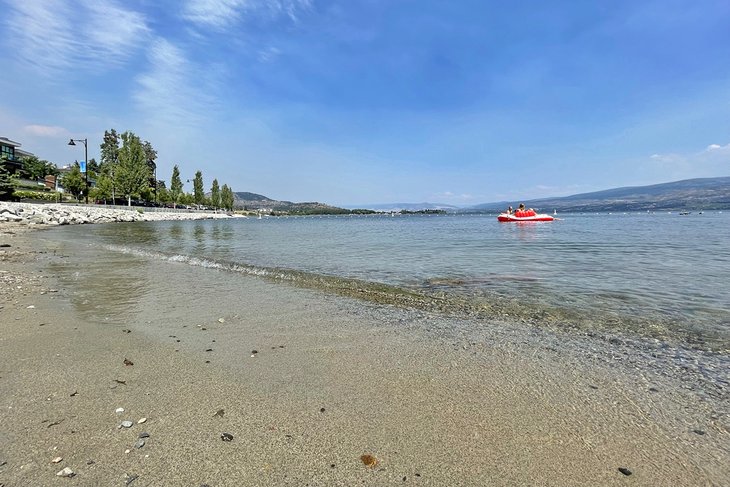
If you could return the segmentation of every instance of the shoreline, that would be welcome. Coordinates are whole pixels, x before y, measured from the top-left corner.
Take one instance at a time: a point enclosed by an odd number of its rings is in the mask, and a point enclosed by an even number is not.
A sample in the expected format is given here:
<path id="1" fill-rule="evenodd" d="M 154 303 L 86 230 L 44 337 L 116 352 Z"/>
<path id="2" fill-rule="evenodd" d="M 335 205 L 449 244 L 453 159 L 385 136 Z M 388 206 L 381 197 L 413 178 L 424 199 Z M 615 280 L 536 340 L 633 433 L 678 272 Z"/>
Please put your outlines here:
<path id="1" fill-rule="evenodd" d="M 0 464 L 0 483 L 7 485 L 48 485 L 59 481 L 77 485 L 121 485 L 137 474 L 133 485 L 450 485 L 721 485 L 730 481 L 728 392 L 701 380 L 704 368 L 728 364 L 704 362 L 713 356 L 656 347 L 638 355 L 631 344 L 606 342 L 587 337 L 569 338 L 547 331 L 495 322 L 464 334 L 457 319 L 368 303 L 246 276 L 239 281 L 246 300 L 234 303 L 225 297 L 201 310 L 188 303 L 167 303 L 149 295 L 161 314 L 176 313 L 175 317 L 109 326 L 84 318 L 73 305 L 74 288 L 46 271 L 48 263 L 60 258 L 51 252 L 52 230 L 35 239 L 32 225 L 0 224 L 2 270 L 0 371 Z M 184 287 L 203 269 L 184 268 Z M 72 479 L 54 479 L 65 466 L 77 473 Z M 142 431 L 150 434 L 142 448 L 134 448 Z M 116 429 L 123 419 L 134 421 L 131 428 Z M 372 455 L 377 465 L 363 464 L 362 455 Z M 232 442 L 221 441 L 224 431 L 235 436 Z"/>
<path id="2" fill-rule="evenodd" d="M 31 225 L 44 225 L 49 226 L 73 224 L 95 224 L 121 222 L 150 221 L 192 220 L 234 218 L 246 218 L 245 216 L 226 212 L 217 213 L 161 211 L 146 211 L 142 208 L 133 207 L 128 209 L 111 208 L 95 205 L 80 205 L 49 203 L 44 204 L 0 202 L 0 224 L 5 223 Z"/>

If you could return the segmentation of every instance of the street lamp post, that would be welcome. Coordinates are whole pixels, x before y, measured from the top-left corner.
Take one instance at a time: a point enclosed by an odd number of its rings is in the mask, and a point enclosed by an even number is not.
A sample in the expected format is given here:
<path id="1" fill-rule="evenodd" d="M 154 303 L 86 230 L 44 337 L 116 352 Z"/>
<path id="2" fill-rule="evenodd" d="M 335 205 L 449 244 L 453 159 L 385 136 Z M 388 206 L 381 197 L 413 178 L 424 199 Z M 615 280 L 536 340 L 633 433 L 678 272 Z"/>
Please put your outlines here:
<path id="1" fill-rule="evenodd" d="M 85 176 L 85 201 L 88 205 L 89 188 L 88 175 L 89 166 L 88 155 L 88 149 L 87 144 L 88 140 L 86 139 L 70 139 L 68 145 L 75 146 L 75 142 L 83 142 L 84 146 L 85 156 L 85 172 L 84 170 Z"/>

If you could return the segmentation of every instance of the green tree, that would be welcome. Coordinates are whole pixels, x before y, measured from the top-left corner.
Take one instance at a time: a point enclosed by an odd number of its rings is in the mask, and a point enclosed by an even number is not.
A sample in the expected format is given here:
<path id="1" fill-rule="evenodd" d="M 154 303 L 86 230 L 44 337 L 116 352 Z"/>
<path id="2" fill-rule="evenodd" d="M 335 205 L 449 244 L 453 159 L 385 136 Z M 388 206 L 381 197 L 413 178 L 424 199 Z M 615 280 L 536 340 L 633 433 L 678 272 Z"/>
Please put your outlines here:
<path id="1" fill-rule="evenodd" d="M 157 200 L 157 191 L 156 168 L 157 151 L 154 149 L 149 141 L 144 141 L 143 146 L 148 167 L 150 172 L 149 185 L 153 195 L 154 199 Z"/>
<path id="2" fill-rule="evenodd" d="M 194 203 L 199 206 L 203 204 L 205 200 L 204 187 L 202 173 L 199 169 L 195 174 L 193 182 L 193 187 Z"/>
<path id="3" fill-rule="evenodd" d="M 65 191 L 71 193 L 78 201 L 86 186 L 86 180 L 84 175 L 81 171 L 78 163 L 75 163 L 69 172 L 64 175 L 61 179 L 61 183 Z"/>
<path id="4" fill-rule="evenodd" d="M 172 202 L 169 191 L 163 186 L 158 185 L 157 192 L 157 197 L 159 202 L 166 203 Z"/>
<path id="5" fill-rule="evenodd" d="M 103 201 L 106 204 L 108 200 L 112 199 L 113 183 L 109 176 L 102 173 L 97 178 L 95 187 L 89 191 L 95 200 Z"/>
<path id="6" fill-rule="evenodd" d="M 180 172 L 178 166 L 174 164 L 169 192 L 168 192 L 174 208 L 176 208 L 176 206 L 179 201 L 182 194 L 183 184 L 180 177 Z"/>
<path id="7" fill-rule="evenodd" d="M 224 184 L 222 188 L 221 195 L 221 202 L 223 207 L 231 212 L 233 210 L 234 202 L 234 196 L 232 191 L 227 184 Z"/>
<path id="8" fill-rule="evenodd" d="M 116 170 L 119 160 L 119 136 L 114 128 L 109 131 L 105 131 L 103 141 L 100 147 L 101 151 L 101 163 L 99 169 L 100 174 L 107 176 L 111 183 L 111 193 L 112 199 L 116 199 Z"/>
<path id="9" fill-rule="evenodd" d="M 13 193 L 15 189 L 15 179 L 3 165 L 4 164 L 0 163 L 0 200 L 6 200 L 11 199 Z"/>
<path id="10" fill-rule="evenodd" d="M 218 179 L 214 179 L 212 183 L 210 200 L 212 205 L 216 210 L 221 207 L 221 194 L 219 184 L 217 180 Z"/>
<path id="11" fill-rule="evenodd" d="M 139 137 L 129 130 L 121 134 L 122 143 L 118 157 L 118 162 L 114 179 L 120 192 L 126 196 L 128 200 L 128 206 L 131 206 L 131 196 L 140 194 L 145 188 L 148 182 L 149 174 L 149 168 L 146 161 L 143 146 Z"/>
<path id="12" fill-rule="evenodd" d="M 91 158 L 87 163 L 87 168 L 90 173 L 90 177 L 93 173 L 93 175 L 97 175 L 99 173 L 99 169 L 100 167 L 98 163 L 95 159 L 96 158 Z"/>
<path id="13" fill-rule="evenodd" d="M 180 198 L 180 203 L 183 205 L 189 206 L 193 204 L 194 202 L 194 197 L 192 194 L 188 193 L 183 193 Z"/>
<path id="14" fill-rule="evenodd" d="M 22 157 L 22 174 L 29 179 L 34 180 L 43 179 L 46 175 L 59 173 L 54 164 L 51 163 L 46 160 L 40 160 L 37 156 L 33 155 L 31 156 Z"/>

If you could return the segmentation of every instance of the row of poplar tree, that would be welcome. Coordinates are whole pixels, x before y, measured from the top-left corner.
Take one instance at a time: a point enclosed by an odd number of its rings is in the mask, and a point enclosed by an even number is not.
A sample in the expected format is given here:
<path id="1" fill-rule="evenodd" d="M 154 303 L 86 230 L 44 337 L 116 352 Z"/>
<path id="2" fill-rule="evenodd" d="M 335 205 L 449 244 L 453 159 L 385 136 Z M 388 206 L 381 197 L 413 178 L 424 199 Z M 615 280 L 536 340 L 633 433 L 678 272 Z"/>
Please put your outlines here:
<path id="1" fill-rule="evenodd" d="M 183 184 L 178 166 L 174 165 L 169 188 L 161 181 L 156 179 L 156 165 L 157 153 L 149 141 L 143 141 L 130 130 L 118 135 L 115 129 L 105 131 L 101 151 L 101 160 L 98 165 L 92 160 L 87 165 L 87 170 L 96 180 L 95 186 L 89 193 L 97 201 L 116 201 L 122 198 L 127 199 L 127 204 L 131 206 L 132 200 L 137 198 L 162 204 L 208 206 L 233 210 L 234 196 L 232 189 L 226 184 L 220 187 L 217 179 L 213 179 L 209 197 L 205 192 L 202 173 L 199 169 L 193 179 L 193 194 L 183 192 Z M 73 171 L 65 176 L 63 181 L 64 187 L 75 186 L 83 176 L 76 166 Z"/>

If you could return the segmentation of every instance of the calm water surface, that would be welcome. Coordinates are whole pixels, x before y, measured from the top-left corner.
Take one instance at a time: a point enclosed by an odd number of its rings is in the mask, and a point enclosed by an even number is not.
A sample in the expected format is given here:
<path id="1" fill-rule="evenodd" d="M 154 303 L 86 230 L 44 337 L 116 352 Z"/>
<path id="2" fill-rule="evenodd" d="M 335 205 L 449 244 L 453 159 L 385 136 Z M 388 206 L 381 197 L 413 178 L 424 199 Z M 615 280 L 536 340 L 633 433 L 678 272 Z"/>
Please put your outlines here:
<path id="1" fill-rule="evenodd" d="M 288 274 L 307 275 L 311 280 L 349 278 L 454 300 L 469 309 L 488 309 L 503 318 L 517 318 L 550 325 L 557 322 L 584 329 L 618 327 L 649 335 L 670 335 L 694 342 L 708 342 L 723 349 L 730 340 L 730 219 L 730 213 L 710 212 L 681 216 L 676 213 L 563 215 L 563 220 L 549 223 L 499 224 L 492 215 L 314 217 L 276 218 L 117 224 L 58 228 L 54 234 L 73 246 L 89 248 L 95 252 L 94 263 L 84 270 L 104 280 L 107 290 L 116 276 L 127 288 L 144 286 L 139 270 L 151 261 L 172 279 L 182 263 L 210 269 L 210 280 L 201 292 L 221 285 L 234 286 L 241 273 L 284 277 Z M 123 305 L 132 306 L 136 298 L 127 294 Z"/>

